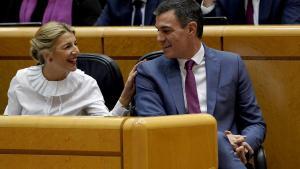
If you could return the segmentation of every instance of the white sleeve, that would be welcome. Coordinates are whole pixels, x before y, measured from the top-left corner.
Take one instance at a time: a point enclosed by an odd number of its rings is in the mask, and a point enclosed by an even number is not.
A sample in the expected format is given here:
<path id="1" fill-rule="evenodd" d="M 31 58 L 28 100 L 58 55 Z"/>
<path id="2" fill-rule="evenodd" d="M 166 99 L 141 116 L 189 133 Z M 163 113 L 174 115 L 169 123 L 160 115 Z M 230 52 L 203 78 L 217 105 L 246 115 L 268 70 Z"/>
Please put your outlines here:
<path id="1" fill-rule="evenodd" d="M 21 115 L 22 107 L 18 100 L 16 93 L 17 87 L 19 84 L 15 76 L 11 81 L 10 86 L 8 92 L 8 103 L 4 112 L 4 115 Z"/>
<path id="2" fill-rule="evenodd" d="M 85 111 L 88 115 L 101 116 L 123 116 L 128 110 L 122 106 L 122 104 L 118 101 L 114 107 L 111 111 L 109 111 L 105 104 L 105 102 L 102 93 L 95 80 L 93 80 L 89 89 L 90 91 L 91 89 L 90 93 L 89 98 L 93 100 L 95 100 L 90 104 L 89 104 Z"/>
<path id="3" fill-rule="evenodd" d="M 203 5 L 203 1 L 202 0 L 201 6 L 202 14 L 204 15 L 210 13 L 215 7 L 215 3 L 212 5 L 208 7 L 206 7 Z"/>
<path id="4" fill-rule="evenodd" d="M 128 111 L 124 106 L 123 108 L 122 104 L 118 101 L 114 107 L 111 111 L 112 112 L 110 112 L 112 116 L 122 116 L 126 114 L 127 111 L 128 113 Z"/>
<path id="5" fill-rule="evenodd" d="M 123 108 L 122 104 L 118 101 L 114 107 L 110 112 L 104 103 L 104 101 L 97 101 L 89 106 L 86 110 L 86 111 L 88 115 L 97 116 L 121 116 L 125 115 L 128 111 L 124 106 Z"/>

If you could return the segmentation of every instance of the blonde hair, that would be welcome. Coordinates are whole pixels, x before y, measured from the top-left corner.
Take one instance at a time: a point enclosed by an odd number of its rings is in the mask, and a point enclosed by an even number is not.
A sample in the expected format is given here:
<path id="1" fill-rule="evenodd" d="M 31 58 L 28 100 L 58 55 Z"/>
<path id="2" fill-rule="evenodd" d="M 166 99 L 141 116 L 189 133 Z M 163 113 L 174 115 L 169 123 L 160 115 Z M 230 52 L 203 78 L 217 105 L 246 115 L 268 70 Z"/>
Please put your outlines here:
<path id="1" fill-rule="evenodd" d="M 48 22 L 48 23 L 40 27 L 39 29 L 31 40 L 30 43 L 31 44 L 30 53 L 34 60 L 35 60 L 40 64 L 44 64 L 45 62 L 43 55 L 43 51 L 46 50 L 51 50 L 56 40 L 62 35 L 68 32 L 73 33 L 75 36 L 75 31 L 71 26 L 64 23 L 54 22 Z"/>

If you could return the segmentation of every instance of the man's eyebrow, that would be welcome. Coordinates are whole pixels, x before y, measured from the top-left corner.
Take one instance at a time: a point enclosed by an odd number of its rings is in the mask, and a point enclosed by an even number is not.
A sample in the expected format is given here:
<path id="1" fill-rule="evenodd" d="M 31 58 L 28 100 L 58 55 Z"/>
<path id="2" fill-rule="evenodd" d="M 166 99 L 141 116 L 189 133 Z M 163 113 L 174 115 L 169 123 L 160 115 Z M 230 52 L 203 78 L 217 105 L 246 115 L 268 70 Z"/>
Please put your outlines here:
<path id="1" fill-rule="evenodd" d="M 158 29 L 170 29 L 172 27 L 166 26 L 162 26 L 158 28 L 157 26 L 154 26 Z"/>

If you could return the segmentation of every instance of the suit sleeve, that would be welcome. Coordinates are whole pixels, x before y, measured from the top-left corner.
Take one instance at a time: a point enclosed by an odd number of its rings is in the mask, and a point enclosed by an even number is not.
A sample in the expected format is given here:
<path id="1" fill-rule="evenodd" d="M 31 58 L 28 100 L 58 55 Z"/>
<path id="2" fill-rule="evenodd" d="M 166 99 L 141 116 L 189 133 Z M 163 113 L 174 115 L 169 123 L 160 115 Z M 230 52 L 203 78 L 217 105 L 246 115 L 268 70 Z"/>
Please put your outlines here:
<path id="1" fill-rule="evenodd" d="M 284 24 L 299 24 L 300 22 L 300 1 L 298 0 L 287 0 L 285 3 L 283 11 L 282 22 Z"/>
<path id="2" fill-rule="evenodd" d="M 237 102 L 238 107 L 239 117 L 237 121 L 239 128 L 240 131 L 241 129 L 241 134 L 247 136 L 246 141 L 254 150 L 257 150 L 258 148 L 262 143 L 264 139 L 266 126 L 262 116 L 262 113 L 257 103 L 255 95 L 253 90 L 252 85 L 244 64 L 240 57 L 238 57 L 238 83 L 237 98 L 238 104 Z"/>
<path id="3" fill-rule="evenodd" d="M 94 25 L 97 26 L 107 26 L 111 25 L 112 16 L 111 13 L 112 12 L 110 8 L 109 4 L 106 4 L 101 14 L 98 18 Z"/>
<path id="4" fill-rule="evenodd" d="M 134 99 L 135 101 L 135 113 L 139 116 L 156 116 L 167 115 L 163 106 L 163 102 L 161 98 L 158 86 L 155 82 L 155 80 L 149 76 L 149 67 L 147 71 L 146 62 L 144 63 L 139 65 L 138 69 L 137 70 L 138 73 L 136 77 L 136 94 Z"/>

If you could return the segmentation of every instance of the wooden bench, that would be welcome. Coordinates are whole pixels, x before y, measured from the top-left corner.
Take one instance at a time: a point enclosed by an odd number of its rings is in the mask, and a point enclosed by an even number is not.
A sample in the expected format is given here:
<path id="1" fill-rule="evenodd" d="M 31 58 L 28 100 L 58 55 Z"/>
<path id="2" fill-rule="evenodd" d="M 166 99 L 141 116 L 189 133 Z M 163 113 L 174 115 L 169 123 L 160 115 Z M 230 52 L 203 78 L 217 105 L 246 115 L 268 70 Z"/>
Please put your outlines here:
<path id="1" fill-rule="evenodd" d="M 0 116 L 0 165 L 5 168 L 10 169 L 62 169 L 149 169 L 153 168 L 158 169 L 217 169 L 217 129 L 215 119 L 209 115 L 183 115 L 179 116 L 171 116 L 146 118 L 90 117 L 54 117 L 26 116 Z"/>

